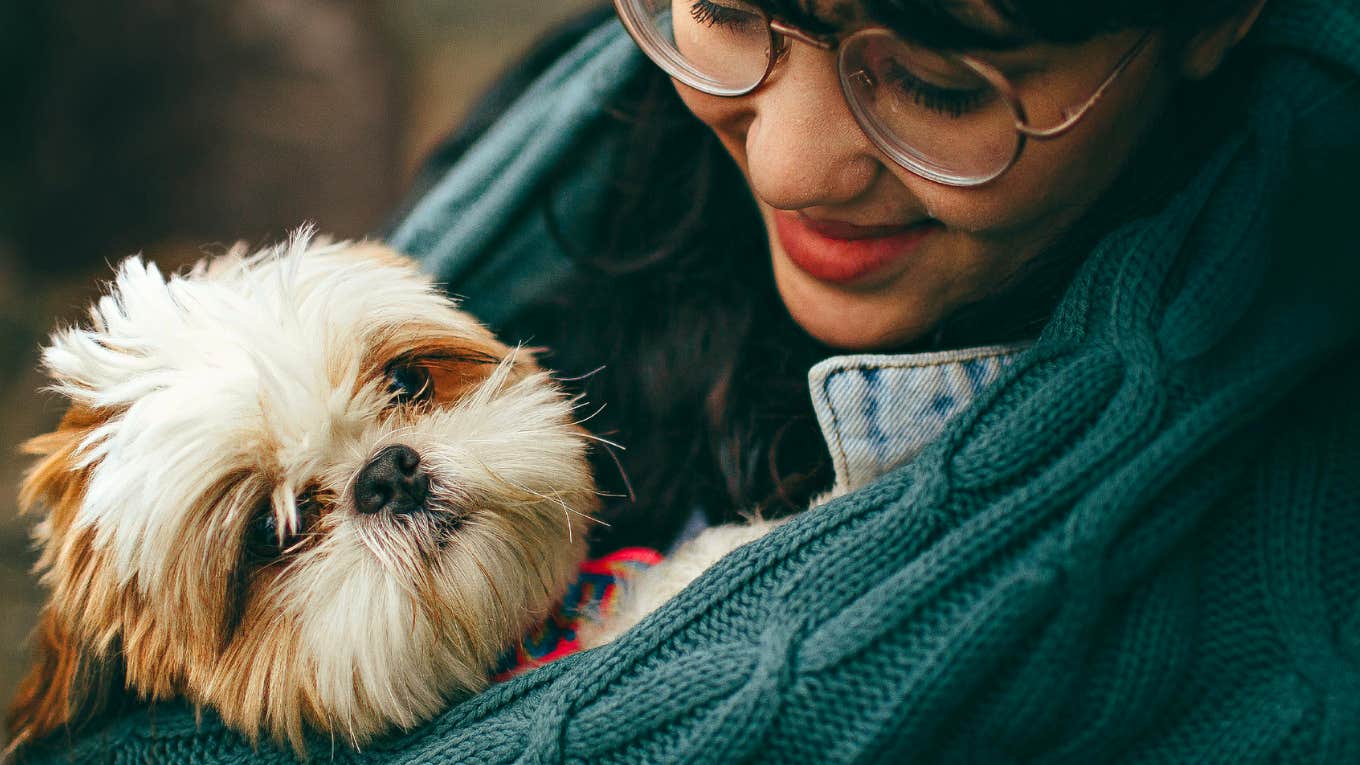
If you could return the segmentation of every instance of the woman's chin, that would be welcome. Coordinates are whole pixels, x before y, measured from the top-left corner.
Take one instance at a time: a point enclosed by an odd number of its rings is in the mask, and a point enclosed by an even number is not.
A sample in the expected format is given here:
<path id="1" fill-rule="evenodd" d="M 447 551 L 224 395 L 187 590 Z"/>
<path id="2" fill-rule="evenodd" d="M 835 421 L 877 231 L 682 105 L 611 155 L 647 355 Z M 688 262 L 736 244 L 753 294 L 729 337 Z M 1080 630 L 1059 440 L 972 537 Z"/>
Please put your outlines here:
<path id="1" fill-rule="evenodd" d="M 881 352 L 908 346 L 928 334 L 940 319 L 934 303 L 926 296 L 903 295 L 896 290 L 866 292 L 853 292 L 818 283 L 789 264 L 776 264 L 775 277 L 781 298 L 791 317 L 805 332 L 824 345 L 847 352 Z"/>
<path id="2" fill-rule="evenodd" d="M 876 352 L 886 352 L 907 346 L 925 335 L 926 331 L 904 331 L 893 328 L 885 328 L 880 331 L 864 331 L 863 329 L 840 326 L 831 321 L 825 322 L 819 321 L 819 317 L 801 317 L 795 314 L 793 318 L 810 336 L 828 347 L 842 351 L 867 353 Z"/>

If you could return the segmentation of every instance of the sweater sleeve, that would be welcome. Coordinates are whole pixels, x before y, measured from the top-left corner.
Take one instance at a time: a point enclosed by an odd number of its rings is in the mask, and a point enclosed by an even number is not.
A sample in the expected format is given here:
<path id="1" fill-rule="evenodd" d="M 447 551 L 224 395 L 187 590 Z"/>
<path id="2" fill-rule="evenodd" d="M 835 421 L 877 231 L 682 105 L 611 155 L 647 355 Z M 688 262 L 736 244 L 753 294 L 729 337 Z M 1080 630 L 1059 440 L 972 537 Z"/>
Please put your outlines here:
<path id="1" fill-rule="evenodd" d="M 587 226 L 598 217 L 609 187 L 611 162 L 618 133 L 608 106 L 640 68 L 641 55 L 616 19 L 591 29 L 512 99 L 493 94 L 488 109 L 498 109 L 509 99 L 499 118 L 486 127 L 474 124 L 469 131 L 483 130 L 473 142 L 456 136 L 444 153 L 458 155 L 457 161 L 437 174 L 389 231 L 388 243 L 413 257 L 463 301 L 464 308 L 496 328 L 565 278 L 575 268 L 562 238 L 589 242 L 589 231 L 560 230 L 561 224 Z"/>
<path id="2" fill-rule="evenodd" d="M 377 236 L 386 240 L 438 182 L 467 152 L 470 147 L 496 124 L 519 98 L 557 61 L 564 57 L 592 31 L 604 24 L 612 12 L 606 7 L 600 7 L 586 12 L 550 30 L 492 83 L 470 108 L 465 118 L 441 141 L 425 160 L 405 199 L 392 214 Z"/>

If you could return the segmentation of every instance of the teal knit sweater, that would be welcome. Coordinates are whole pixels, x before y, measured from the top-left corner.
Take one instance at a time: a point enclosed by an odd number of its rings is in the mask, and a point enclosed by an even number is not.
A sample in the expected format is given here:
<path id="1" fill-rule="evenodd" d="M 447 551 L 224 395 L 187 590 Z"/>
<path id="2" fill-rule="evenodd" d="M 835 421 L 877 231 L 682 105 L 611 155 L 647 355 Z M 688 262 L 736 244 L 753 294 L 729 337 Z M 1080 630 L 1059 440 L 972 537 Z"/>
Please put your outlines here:
<path id="1" fill-rule="evenodd" d="M 1114 231 L 1092 252 L 1036 345 L 917 459 L 868 487 L 799 518 L 729 557 L 633 632 L 607 647 L 563 659 L 459 704 L 428 725 L 356 753 L 316 740 L 314 759 L 347 762 L 964 762 L 968 763 L 1257 762 L 1360 763 L 1360 251 L 1348 224 L 1360 210 L 1360 12 L 1354 0 L 1273 1 L 1244 53 L 1259 58 L 1249 120 L 1157 214 Z M 288 753 L 251 747 L 208 714 L 162 705 L 114 720 L 78 739 L 27 752 L 36 761 L 228 763 L 289 761 Z M 502 210 L 521 206 L 533 168 L 510 167 L 512 195 L 484 186 L 473 199 L 459 181 L 435 190 L 394 237 L 471 296 L 498 283 L 491 272 L 450 254 L 505 247 L 506 238 L 484 230 L 450 234 L 449 211 L 497 197 Z M 589 61 L 624 53 L 626 42 L 613 25 L 582 44 L 585 60 L 548 76 L 600 81 Z M 537 135 L 570 155 L 589 116 L 560 105 L 537 115 L 570 127 Z M 569 97 L 573 86 L 556 83 L 534 90 Z M 501 273 L 502 297 L 525 284 Z"/>

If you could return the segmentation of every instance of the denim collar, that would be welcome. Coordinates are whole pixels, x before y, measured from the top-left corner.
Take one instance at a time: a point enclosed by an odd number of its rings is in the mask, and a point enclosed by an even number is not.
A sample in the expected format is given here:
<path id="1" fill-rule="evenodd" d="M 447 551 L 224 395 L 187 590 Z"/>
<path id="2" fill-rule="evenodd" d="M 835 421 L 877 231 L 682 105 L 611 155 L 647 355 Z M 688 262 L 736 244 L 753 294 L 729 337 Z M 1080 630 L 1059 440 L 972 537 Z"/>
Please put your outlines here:
<path id="1" fill-rule="evenodd" d="M 947 422 L 969 405 L 1030 344 L 1024 343 L 924 353 L 892 355 L 863 354 L 825 358 L 808 372 L 816 415 L 833 460 L 837 493 L 853 491 L 914 458 L 928 444 L 940 436 Z"/>

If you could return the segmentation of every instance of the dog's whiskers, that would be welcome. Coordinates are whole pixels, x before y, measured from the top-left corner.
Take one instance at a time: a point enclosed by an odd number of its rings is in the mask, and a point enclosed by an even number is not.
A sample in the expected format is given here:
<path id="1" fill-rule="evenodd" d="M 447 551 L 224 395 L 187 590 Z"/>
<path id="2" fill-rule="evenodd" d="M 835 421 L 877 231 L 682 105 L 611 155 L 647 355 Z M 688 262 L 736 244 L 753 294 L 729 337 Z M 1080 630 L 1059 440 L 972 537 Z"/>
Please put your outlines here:
<path id="1" fill-rule="evenodd" d="M 606 365 L 602 365 L 590 371 L 580 375 L 569 377 L 553 377 L 557 382 L 577 382 L 588 379 L 602 372 L 609 367 Z"/>
<path id="2" fill-rule="evenodd" d="M 515 489 L 530 497 L 556 504 L 563 509 L 566 528 L 568 533 L 568 542 L 574 542 L 574 532 L 571 522 L 571 514 L 575 514 L 584 518 L 594 519 L 571 508 L 560 496 L 564 493 L 553 489 L 551 494 L 545 494 L 534 490 L 506 478 L 478 459 L 478 463 L 488 476 L 505 486 Z M 501 502 L 503 506 L 507 503 Z"/>
<path id="3" fill-rule="evenodd" d="M 621 451 L 627 451 L 626 447 L 608 439 L 587 432 L 582 434 L 584 438 Z"/>
<path id="4" fill-rule="evenodd" d="M 497 613 L 502 614 L 506 613 L 507 608 L 505 600 L 499 588 L 496 584 L 493 578 L 479 557 L 465 546 L 460 545 L 482 575 L 490 590 L 493 598 L 497 606 Z"/>

